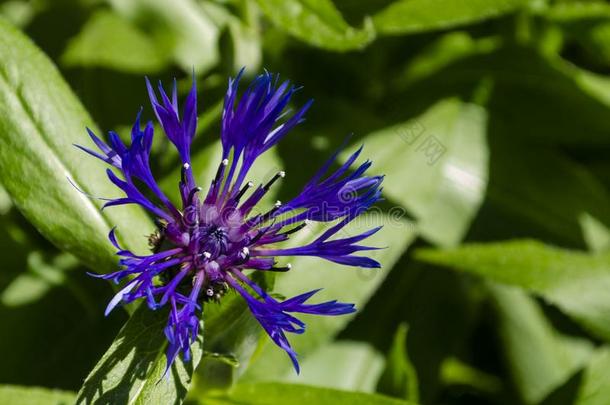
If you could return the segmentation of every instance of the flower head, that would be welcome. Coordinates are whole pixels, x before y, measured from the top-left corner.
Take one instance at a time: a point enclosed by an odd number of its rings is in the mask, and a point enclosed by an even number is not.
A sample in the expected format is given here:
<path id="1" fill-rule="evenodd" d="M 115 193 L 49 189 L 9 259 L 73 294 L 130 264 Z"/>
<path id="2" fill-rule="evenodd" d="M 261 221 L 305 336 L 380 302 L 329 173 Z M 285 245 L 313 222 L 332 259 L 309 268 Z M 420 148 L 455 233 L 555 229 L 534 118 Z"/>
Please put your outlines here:
<path id="1" fill-rule="evenodd" d="M 355 236 L 341 238 L 336 236 L 340 230 L 380 198 L 382 176 L 364 176 L 371 163 L 367 161 L 353 168 L 361 149 L 349 157 L 338 169 L 330 171 L 339 151 L 332 156 L 305 186 L 300 194 L 284 204 L 279 202 L 259 212 L 255 209 L 270 188 L 286 174 L 280 171 L 265 184 L 257 186 L 246 180 L 250 169 L 257 158 L 279 141 L 302 120 L 310 105 L 311 100 L 291 115 L 285 111 L 296 89 L 288 81 L 278 84 L 277 78 L 268 73 L 257 76 L 239 99 L 237 93 L 242 73 L 230 80 L 224 103 L 221 130 L 222 153 L 216 174 L 206 194 L 198 187 L 191 169 L 191 145 L 197 127 L 197 94 L 194 80 L 183 107 L 179 108 L 175 83 L 170 97 L 159 83 L 158 92 L 146 81 L 151 104 L 160 126 L 178 151 L 182 164 L 179 186 L 181 202 L 177 207 L 161 190 L 152 174 L 149 161 L 154 129 L 151 121 L 142 127 L 139 113 L 131 132 L 131 143 L 126 146 L 115 132 L 110 132 L 107 144 L 89 130 L 89 134 L 99 151 L 78 147 L 110 165 L 106 175 L 124 193 L 124 197 L 108 200 L 104 207 L 138 203 L 155 218 L 158 229 L 149 239 L 152 253 L 140 255 L 120 247 L 113 228 L 108 237 L 120 256 L 120 269 L 113 273 L 98 276 L 124 285 L 109 303 L 106 315 L 119 304 L 144 299 L 152 310 L 168 305 L 171 312 L 164 332 L 169 343 L 167 353 L 169 367 L 181 351 L 186 362 L 190 359 L 190 347 L 199 332 L 199 320 L 205 301 L 218 301 L 231 289 L 243 297 L 252 313 L 274 342 L 287 352 L 299 372 L 297 359 L 285 333 L 303 333 L 306 325 L 293 314 L 340 315 L 355 311 L 354 305 L 334 301 L 312 304 L 306 302 L 319 290 L 312 291 L 281 301 L 269 295 L 243 271 L 282 272 L 290 270 L 290 265 L 279 266 L 276 259 L 282 256 L 313 256 L 346 265 L 373 268 L 381 266 L 375 260 L 354 253 L 375 249 L 358 243 L 380 229 L 375 228 Z M 310 243 L 296 247 L 282 247 L 281 243 L 306 226 L 310 221 L 330 223 L 330 227 Z"/>

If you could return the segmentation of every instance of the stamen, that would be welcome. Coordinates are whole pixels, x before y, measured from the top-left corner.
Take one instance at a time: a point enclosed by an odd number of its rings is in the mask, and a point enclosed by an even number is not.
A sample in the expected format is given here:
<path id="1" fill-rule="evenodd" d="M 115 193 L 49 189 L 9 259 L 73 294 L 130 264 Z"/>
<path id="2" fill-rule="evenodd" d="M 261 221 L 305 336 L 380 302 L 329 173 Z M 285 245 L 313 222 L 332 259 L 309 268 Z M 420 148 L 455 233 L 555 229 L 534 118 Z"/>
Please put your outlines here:
<path id="1" fill-rule="evenodd" d="M 276 173 L 272 179 L 266 184 L 264 185 L 263 189 L 266 191 L 268 191 L 271 187 L 278 179 L 286 177 L 285 176 L 285 172 L 283 171 L 279 171 L 281 172 Z"/>
<path id="2" fill-rule="evenodd" d="M 261 216 L 259 223 L 265 222 L 270 219 L 273 214 L 279 209 L 282 204 L 281 201 L 278 200 L 274 205 L 274 207 L 269 211 Z"/>
<path id="3" fill-rule="evenodd" d="M 264 235 L 266 230 L 259 230 L 258 232 L 252 240 L 250 240 L 249 244 L 253 244 L 259 241 L 263 235 Z"/>
<path id="4" fill-rule="evenodd" d="M 186 171 L 189 170 L 190 166 L 188 163 L 184 163 L 181 170 L 181 182 L 184 184 L 186 184 Z"/>
<path id="5" fill-rule="evenodd" d="M 256 243 L 274 226 L 276 221 L 275 222 L 275 218 L 271 223 L 271 224 L 262 229 L 260 229 L 256 235 L 255 234 L 254 238 L 249 241 L 249 245 L 252 245 Z M 257 224 L 254 225 L 260 224 L 260 218 L 259 216 L 256 220 Z"/>
<path id="6" fill-rule="evenodd" d="M 249 212 L 261 199 L 269 190 L 272 185 L 280 178 L 285 178 L 285 171 L 280 171 L 268 182 L 263 186 L 259 186 L 257 190 L 244 202 L 241 208 L 242 214 Z"/>
<path id="7" fill-rule="evenodd" d="M 243 247 L 239 255 L 240 262 L 236 263 L 237 264 L 242 264 L 246 262 L 250 259 L 250 252 L 248 248 L 247 247 Z"/>
<path id="8" fill-rule="evenodd" d="M 248 183 L 244 185 L 237 195 L 234 197 L 234 201 L 238 203 L 241 198 L 249 188 L 253 187 L 254 184 L 252 182 L 248 182 Z"/>
<path id="9" fill-rule="evenodd" d="M 228 159 L 223 159 L 220 164 L 218 168 L 214 179 L 213 182 L 215 184 L 219 183 L 220 180 L 224 172 L 225 167 L 227 166 L 229 162 Z"/>
<path id="10" fill-rule="evenodd" d="M 294 233 L 302 229 L 308 225 L 309 221 L 307 220 L 304 221 L 304 222 L 293 228 L 289 230 L 282 233 L 280 234 L 285 235 L 289 235 Z"/>
<path id="11" fill-rule="evenodd" d="M 211 253 L 206 251 L 204 251 L 203 254 L 204 257 L 209 260 L 211 257 Z"/>
<path id="12" fill-rule="evenodd" d="M 201 187 L 196 187 L 192 189 L 189 194 L 188 199 L 189 202 L 192 202 L 193 198 L 194 198 L 195 194 L 203 190 L 202 189 Z"/>
<path id="13" fill-rule="evenodd" d="M 288 263 L 288 264 L 282 267 L 275 267 L 275 266 L 270 268 L 269 270 L 272 271 L 281 272 L 285 272 L 289 271 L 292 267 L 290 263 Z"/>
<path id="14" fill-rule="evenodd" d="M 208 288 L 206 291 L 206 295 L 209 297 L 213 297 L 214 295 L 215 294 L 213 289 L 212 288 Z"/>

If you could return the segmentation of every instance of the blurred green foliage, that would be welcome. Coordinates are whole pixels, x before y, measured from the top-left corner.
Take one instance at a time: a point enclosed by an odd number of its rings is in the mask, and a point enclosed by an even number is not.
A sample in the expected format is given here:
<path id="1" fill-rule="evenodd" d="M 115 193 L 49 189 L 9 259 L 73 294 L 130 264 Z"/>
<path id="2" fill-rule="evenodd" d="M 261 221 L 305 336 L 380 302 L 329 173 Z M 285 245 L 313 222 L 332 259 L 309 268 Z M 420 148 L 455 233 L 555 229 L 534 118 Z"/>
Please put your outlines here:
<path id="1" fill-rule="evenodd" d="M 610 398 L 610 4 L 600 0 L 0 0 L 0 221 L 0 404 L 61 404 L 82 403 L 299 404 L 443 404 L 606 405 Z M 243 66 L 250 77 L 265 68 L 304 86 L 298 99 L 316 99 L 305 123 L 256 164 L 254 175 L 261 182 L 281 168 L 289 175 L 273 199 L 291 197 L 351 132 L 351 148 L 363 144 L 375 172 L 385 174 L 384 203 L 357 226 L 385 225 L 373 243 L 388 248 L 374 253 L 384 267 L 379 271 L 346 268 L 299 257 L 292 271 L 265 282 L 270 290 L 285 295 L 325 286 L 322 297 L 357 303 L 356 316 L 307 320 L 308 332 L 293 339 L 304 367 L 297 377 L 284 353 L 272 344 L 233 295 L 205 313 L 203 342 L 196 350 L 198 361 L 180 367 L 170 379 L 159 382 L 164 363 L 161 331 L 142 333 L 143 325 L 155 325 L 157 314 L 136 312 L 127 323 L 127 312 L 102 317 L 113 288 L 87 276 L 86 270 L 107 271 L 117 261 L 104 235 L 116 223 L 126 244 L 143 249 L 151 222 L 139 211 L 120 208 L 103 212 L 71 187 L 66 177 L 92 195 L 112 194 L 100 166 L 69 145 L 87 142 L 84 126 L 126 132 L 141 105 L 149 118 L 143 75 L 166 81 L 175 77 L 183 95 L 193 73 L 198 79 L 201 113 L 192 166 L 204 185 L 217 167 L 219 121 L 226 82 Z M 162 137 L 156 137 L 152 164 L 164 190 L 176 196 L 177 155 Z"/>

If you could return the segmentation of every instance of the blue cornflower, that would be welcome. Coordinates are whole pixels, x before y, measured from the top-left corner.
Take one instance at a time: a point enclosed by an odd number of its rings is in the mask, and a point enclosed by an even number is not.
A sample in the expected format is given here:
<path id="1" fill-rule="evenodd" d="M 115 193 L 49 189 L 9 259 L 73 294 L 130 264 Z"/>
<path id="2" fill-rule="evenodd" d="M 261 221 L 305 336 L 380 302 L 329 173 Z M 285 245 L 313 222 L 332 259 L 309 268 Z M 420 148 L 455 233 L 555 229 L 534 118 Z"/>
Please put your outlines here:
<path id="1" fill-rule="evenodd" d="M 329 170 L 339 154 L 338 150 L 310 180 L 299 195 L 284 204 L 278 202 L 264 213 L 257 213 L 256 206 L 276 181 L 284 177 L 284 172 L 279 172 L 269 181 L 256 187 L 246 180 L 249 170 L 257 158 L 279 141 L 302 120 L 312 101 L 308 102 L 291 116 L 285 109 L 297 89 L 287 81 L 278 85 L 278 78 L 268 73 L 257 76 L 240 98 L 236 95 L 243 69 L 236 78 L 230 80 L 224 103 L 221 127 L 222 156 L 215 176 L 205 196 L 196 183 L 191 168 L 190 148 L 197 127 L 197 95 L 195 80 L 180 113 L 175 82 L 170 98 L 159 83 L 158 95 L 146 79 L 151 104 L 160 126 L 177 150 L 183 165 L 179 185 L 181 200 L 179 208 L 161 191 L 152 174 L 149 161 L 154 129 L 151 121 L 141 128 L 139 112 L 131 133 L 131 145 L 125 145 L 117 134 L 111 130 L 107 144 L 88 129 L 88 133 L 100 152 L 78 146 L 117 170 L 107 169 L 107 177 L 124 192 L 124 197 L 108 200 L 104 207 L 126 204 L 139 204 L 155 217 L 158 230 L 149 238 L 152 254 L 139 255 L 120 247 L 113 229 L 108 236 L 120 258 L 120 270 L 97 277 L 126 283 L 110 302 L 106 310 L 106 315 L 120 303 L 128 303 L 143 298 L 152 310 L 169 304 L 170 314 L 164 331 L 168 341 L 167 359 L 168 369 L 181 351 L 185 361 L 190 361 L 190 346 L 199 333 L 199 322 L 204 302 L 219 300 L 231 288 L 244 298 L 253 315 L 275 343 L 287 352 L 299 372 L 297 357 L 285 333 L 303 333 L 306 325 L 291 314 L 341 315 L 355 312 L 354 304 L 332 301 L 315 304 L 306 303 L 319 289 L 281 301 L 272 297 L 245 274 L 245 270 L 268 272 L 289 270 L 291 265 L 277 266 L 276 256 L 315 256 L 345 265 L 372 268 L 381 267 L 374 259 L 353 254 L 375 248 L 357 244 L 380 229 L 376 228 L 352 237 L 332 238 L 345 226 L 366 210 L 380 198 L 382 176 L 364 176 L 371 163 L 367 161 L 350 171 L 361 150 L 356 151 L 334 173 Z M 313 241 L 301 247 L 283 248 L 278 245 L 306 226 L 308 221 L 333 222 L 332 226 Z"/>

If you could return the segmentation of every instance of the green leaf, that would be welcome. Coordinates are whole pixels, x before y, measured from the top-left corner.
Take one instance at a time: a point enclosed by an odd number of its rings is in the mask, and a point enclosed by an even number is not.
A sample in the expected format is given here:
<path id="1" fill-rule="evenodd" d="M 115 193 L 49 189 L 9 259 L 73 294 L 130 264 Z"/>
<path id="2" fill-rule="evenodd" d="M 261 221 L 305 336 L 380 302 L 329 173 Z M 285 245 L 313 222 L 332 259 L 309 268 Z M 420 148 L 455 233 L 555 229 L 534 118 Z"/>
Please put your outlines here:
<path id="1" fill-rule="evenodd" d="M 140 74 L 144 72 L 155 72 L 161 70 L 166 64 L 166 58 L 159 53 L 153 41 L 127 20 L 113 12 L 104 10 L 94 13 L 84 26 L 79 34 L 71 39 L 61 58 L 63 65 L 70 67 L 76 66 L 87 67 L 102 67 Z"/>
<path id="2" fill-rule="evenodd" d="M 82 303 L 91 311 L 95 311 L 92 306 L 87 297 L 82 294 L 79 288 L 70 281 L 66 273 L 71 270 L 74 270 L 78 263 L 75 258 L 69 255 L 63 255 L 56 257 L 53 263 L 46 264 L 40 252 L 31 252 L 28 258 L 28 262 L 27 271 L 20 274 L 0 293 L 0 304 L 9 307 L 15 307 L 29 304 L 38 300 L 49 292 L 53 287 L 60 286 L 71 287 L 72 292 L 78 297 L 82 299 Z"/>
<path id="3" fill-rule="evenodd" d="M 526 140 L 531 147 L 538 143 L 543 145 L 590 146 L 608 145 L 609 141 L 610 122 L 605 118 L 610 112 L 610 80 L 606 77 L 583 70 L 554 55 L 544 55 L 529 47 L 521 47 L 509 44 L 499 47 L 497 41 L 490 38 L 476 42 L 470 50 L 462 41 L 463 55 L 454 50 L 458 57 L 451 58 L 447 53 L 447 46 L 431 50 L 438 52 L 422 59 L 431 64 L 429 73 L 413 62 L 413 68 L 418 67 L 416 82 L 404 90 L 405 99 L 415 103 L 414 95 L 423 100 L 455 93 L 468 95 L 484 77 L 492 83 L 491 96 L 486 104 L 489 116 L 489 132 L 492 136 L 498 123 L 510 129 L 508 138 Z M 438 70 L 434 64 L 436 59 L 442 62 L 445 57 L 453 63 L 446 64 L 436 63 L 444 68 Z M 411 74 L 411 66 L 407 72 Z"/>
<path id="4" fill-rule="evenodd" d="M 42 234 L 61 249 L 72 253 L 95 270 L 102 272 L 117 265 L 112 246 L 107 240 L 107 233 L 114 224 L 119 225 L 121 239 L 132 249 L 144 248 L 146 234 L 152 226 L 141 210 L 131 207 L 100 211 L 100 203 L 79 192 L 68 180 L 85 192 L 98 196 L 110 197 L 118 195 L 116 189 L 105 177 L 104 164 L 76 149 L 72 144 L 90 144 L 84 127 L 93 125 L 92 121 L 52 64 L 28 39 L 4 21 L 0 20 L 0 136 L 0 180 L 21 212 Z"/>
<path id="5" fill-rule="evenodd" d="M 418 380 L 416 371 L 408 356 L 406 348 L 408 328 L 407 324 L 402 323 L 396 331 L 392 345 L 387 357 L 386 367 L 378 383 L 378 391 L 384 394 L 406 399 L 413 402 L 419 402 L 419 397 Z"/>
<path id="6" fill-rule="evenodd" d="M 211 352 L 229 354 L 235 357 L 237 362 L 236 366 L 247 367 L 250 358 L 257 345 L 259 336 L 261 331 L 256 319 L 251 314 L 247 305 L 243 299 L 238 294 L 230 294 L 224 298 L 219 305 L 210 305 L 205 308 L 204 313 L 204 320 L 206 324 L 205 338 L 205 349 Z"/>
<path id="7" fill-rule="evenodd" d="M 10 197 L 2 185 L 0 183 L 0 216 L 4 216 L 11 210 L 12 206 L 13 205 L 11 199 L 10 201 Z"/>
<path id="8" fill-rule="evenodd" d="M 288 273 L 277 274 L 274 291 L 286 297 L 291 297 L 314 289 L 323 288 L 311 302 L 322 302 L 328 300 L 337 300 L 343 302 L 355 303 L 357 308 L 363 308 L 403 253 L 413 240 L 415 235 L 412 225 L 400 215 L 394 216 L 376 211 L 361 216 L 337 237 L 348 237 L 378 225 L 384 225 L 383 229 L 365 241 L 368 246 L 387 246 L 387 248 L 367 253 L 382 264 L 382 270 L 357 268 L 343 266 L 312 257 L 290 257 L 292 268 Z M 301 317 L 307 325 L 307 333 L 289 336 L 292 346 L 302 359 L 328 341 L 345 327 L 353 316 L 305 316 Z M 274 344 L 269 338 L 264 337 L 265 346 L 256 355 L 244 378 L 255 380 L 277 380 L 288 373 L 292 366 L 285 352 Z M 313 224 L 293 236 L 289 245 L 298 246 L 318 235 L 321 227 Z M 387 241 L 393 241 L 388 246 Z"/>
<path id="9" fill-rule="evenodd" d="M 174 0 L 170 2 L 162 0 L 138 0 L 134 1 L 108 0 L 116 12 L 132 21 L 155 40 L 159 54 L 170 54 L 178 65 L 188 72 L 194 69 L 199 73 L 205 72 L 215 66 L 219 58 L 218 43 L 219 29 L 202 7 L 199 6 L 195 0 Z"/>
<path id="10" fill-rule="evenodd" d="M 610 296 L 606 293 L 610 283 L 610 254 L 590 254 L 552 247 L 530 239 L 504 242 L 484 244 L 468 244 L 457 248 L 444 250 L 422 249 L 415 254 L 417 258 L 424 261 L 453 268 L 484 277 L 495 282 L 518 286 L 539 295 L 549 302 L 555 305 L 593 334 L 603 339 L 610 340 Z"/>
<path id="11" fill-rule="evenodd" d="M 592 343 L 585 339 L 565 336 L 556 331 L 544 315 L 538 304 L 522 290 L 512 287 L 498 285 L 490 287 L 492 304 L 497 316 L 497 325 L 499 337 L 504 351 L 504 359 L 515 386 L 525 404 L 537 404 L 552 391 L 564 383 L 587 362 L 593 349 Z"/>
<path id="12" fill-rule="evenodd" d="M 502 390 L 503 386 L 502 380 L 496 376 L 483 371 L 463 362 L 459 359 L 454 357 L 449 357 L 443 361 L 440 372 L 442 381 L 446 387 L 454 385 L 461 386 L 470 386 L 483 393 L 497 394 Z"/>
<path id="13" fill-rule="evenodd" d="M 439 380 L 441 363 L 449 356 L 454 355 L 464 345 L 471 334 L 476 322 L 481 301 L 480 294 L 469 281 L 449 271 L 413 261 L 412 254 L 406 253 L 394 267 L 374 296 L 353 322 L 341 333 L 340 338 L 369 341 L 376 347 L 390 348 L 393 336 L 388 333 L 395 331 L 398 325 L 404 322 L 409 325 L 409 335 L 407 350 L 409 358 L 416 369 L 419 383 L 419 395 L 421 403 L 430 403 L 441 394 L 442 387 Z"/>
<path id="14" fill-rule="evenodd" d="M 560 143 L 604 143 L 610 128 L 604 129 L 608 121 L 600 118 L 608 113 L 610 86 L 606 79 L 572 67 L 562 61 L 531 54 L 526 64 L 513 65 L 509 58 L 525 58 L 528 52 L 521 49 L 511 49 L 474 59 L 462 66 L 452 65 L 448 69 L 459 77 L 475 66 L 493 64 L 494 87 L 489 103 L 488 137 L 490 158 L 486 208 L 493 210 L 478 217 L 476 239 L 500 239 L 519 234 L 533 236 L 569 246 L 584 247 L 586 243 L 596 243 L 598 249 L 604 248 L 604 238 L 600 231 L 604 224 L 610 224 L 610 196 L 603 184 L 583 166 L 557 148 L 548 146 Z M 504 67 L 510 74 L 495 66 L 500 60 L 505 62 Z M 580 119 L 563 118 L 573 114 Z M 515 165 L 515 156 L 519 156 L 519 164 Z M 587 134 L 587 138 L 576 136 L 578 134 Z"/>
<path id="15" fill-rule="evenodd" d="M 527 124 L 520 127 L 519 136 L 527 139 L 538 139 L 546 143 L 573 145 L 607 145 L 610 126 L 606 118 L 610 109 L 610 81 L 607 77 L 584 70 L 556 56 L 542 56 L 525 49 L 512 49 L 508 48 L 490 61 L 500 80 L 500 85 L 495 89 L 497 97 L 493 101 L 499 116 L 508 121 L 517 115 L 523 118 L 518 121 Z M 527 63 L 518 63 L 517 60 L 527 60 Z"/>
<path id="16" fill-rule="evenodd" d="M 261 36 L 259 32 L 252 27 L 247 26 L 238 20 L 231 19 L 228 24 L 229 33 L 231 37 L 231 42 L 233 49 L 233 69 L 238 70 L 245 66 L 247 70 L 255 72 L 260 69 L 262 62 L 262 55 Z"/>
<path id="17" fill-rule="evenodd" d="M 488 75 L 493 83 L 491 96 L 487 104 L 488 116 L 486 129 L 489 146 L 489 169 L 485 209 L 472 230 L 480 238 L 502 238 L 517 234 L 533 235 L 571 246 L 584 246 L 583 235 L 589 239 L 593 236 L 590 222 L 581 218 L 585 213 L 601 224 L 610 224 L 610 199 L 603 185 L 583 167 L 549 144 L 599 144 L 607 141 L 608 121 L 602 118 L 609 113 L 610 87 L 606 78 L 567 65 L 564 61 L 544 57 L 527 50 L 518 48 L 498 49 L 493 40 L 469 45 L 468 37 L 453 34 L 447 36 L 424 56 L 413 60 L 407 71 L 409 81 L 417 81 L 406 90 L 405 95 L 416 94 L 418 99 L 429 93 L 460 91 L 464 85 L 479 82 L 481 76 Z M 475 53 L 467 58 L 458 52 L 459 59 L 453 61 L 445 51 L 452 43 L 461 44 L 464 53 Z M 402 132 L 408 135 L 417 134 L 420 127 L 416 123 Z M 431 70 L 435 73 L 426 78 L 426 73 Z M 519 164 L 515 166 L 515 156 L 519 156 Z M 389 196 L 395 189 L 386 189 Z M 514 232 L 514 225 L 523 227 Z M 408 189 L 400 189 L 406 195 Z M 603 237 L 597 243 L 603 245 Z M 388 176 L 390 187 L 392 177 Z"/>
<path id="18" fill-rule="evenodd" d="M 267 17 L 280 28 L 301 40 L 309 44 L 322 48 L 338 51 L 344 51 L 363 48 L 374 39 L 375 33 L 369 19 L 365 19 L 363 29 L 356 29 L 348 25 L 330 0 L 256 0 Z"/>
<path id="19" fill-rule="evenodd" d="M 463 238 L 483 199 L 487 182 L 488 153 L 486 143 L 486 129 L 487 113 L 481 106 L 451 98 L 439 101 L 419 116 L 409 121 L 371 133 L 362 139 L 368 155 L 374 159 L 376 171 L 386 174 L 384 182 L 384 194 L 408 209 L 416 218 L 418 231 L 425 238 L 439 245 L 455 245 Z"/>
<path id="20" fill-rule="evenodd" d="M 317 405 L 340 405 L 344 404 L 355 405 L 407 405 L 410 403 L 374 394 L 368 394 L 335 390 L 324 388 L 318 388 L 302 385 L 283 384 L 273 383 L 261 383 L 257 384 L 251 384 L 237 385 L 227 398 L 219 398 L 208 401 L 206 398 L 205 403 L 216 404 L 241 404 L 246 403 L 250 405 L 272 405 L 293 404 L 297 405 L 314 403 Z"/>
<path id="21" fill-rule="evenodd" d="M 87 269 L 82 266 L 74 267 L 75 258 L 64 253 L 54 256 L 34 251 L 29 254 L 26 263 L 14 269 L 10 284 L 0 292 L 0 318 L 3 326 L 0 330 L 0 356 L 2 363 L 0 370 L 0 381 L 29 385 L 76 389 L 81 385 L 84 377 L 110 344 L 127 317 L 123 311 L 118 311 L 110 320 L 102 316 L 104 309 L 111 297 L 111 290 L 108 285 L 84 274 Z M 6 255 L 20 256 L 19 250 L 9 245 L 12 251 Z M 9 268 L 4 268 L 4 262 L 0 274 L 10 276 Z M 69 358 L 79 360 L 65 361 Z"/>
<path id="22" fill-rule="evenodd" d="M 219 353 L 204 351 L 202 360 L 194 376 L 194 381 L 185 402 L 189 403 L 190 399 L 205 395 L 223 394 L 234 385 L 236 370 L 240 364 L 238 359 L 230 354 Z"/>
<path id="23" fill-rule="evenodd" d="M 449 0 L 397 0 L 373 16 L 373 22 L 378 31 L 383 34 L 409 34 L 449 28 L 452 27 L 481 21 L 516 11 L 528 5 L 532 0 L 471 0 L 467 1 Z"/>
<path id="24" fill-rule="evenodd" d="M 513 133 L 524 139 L 531 140 L 539 140 L 547 144 L 584 145 L 608 145 L 610 124 L 604 117 L 610 112 L 610 80 L 606 77 L 592 73 L 577 67 L 556 56 L 546 56 L 533 52 L 527 48 L 512 48 L 508 47 L 473 63 L 469 68 L 483 64 L 488 69 L 493 70 L 497 85 L 490 103 L 490 107 L 506 125 L 520 123 L 518 133 L 513 127 Z M 517 115 L 520 119 L 514 120 Z"/>
<path id="25" fill-rule="evenodd" d="M 44 388 L 7 385 L 0 385 L 0 402 L 4 405 L 69 405 L 74 403 L 75 397 L 75 393 L 65 391 L 55 390 Z"/>
<path id="26" fill-rule="evenodd" d="M 610 7 L 606 2 L 600 1 L 567 1 L 565 2 L 558 2 L 547 9 L 545 11 L 542 15 L 550 20 L 558 22 L 569 22 L 581 20 L 596 20 L 606 18 L 610 18 Z"/>
<path id="27" fill-rule="evenodd" d="M 604 405 L 608 402 L 608 398 L 610 394 L 609 371 L 610 363 L 610 347 L 603 345 L 594 352 L 587 366 L 577 374 L 567 383 L 555 391 L 540 404 L 545 405 L 568 404 L 579 405 Z"/>
<path id="28" fill-rule="evenodd" d="M 595 99 L 606 107 L 610 109 L 610 79 L 606 76 L 594 73 L 577 67 L 572 64 L 556 58 L 554 66 L 566 75 L 570 77 L 582 92 Z"/>
<path id="29" fill-rule="evenodd" d="M 578 35 L 578 40 L 588 52 L 591 58 L 606 66 L 610 65 L 610 20 L 609 20 L 595 24 L 591 24 Z"/>
<path id="30" fill-rule="evenodd" d="M 609 372 L 610 368 L 610 348 L 607 346 L 603 346 L 595 352 L 592 360 L 583 372 L 582 381 L 573 405 L 605 405 L 610 395 L 610 384 L 608 383 L 610 376 Z"/>
<path id="31" fill-rule="evenodd" d="M 226 8 L 212 2 L 205 2 L 200 5 L 215 23 L 222 27 L 226 27 L 228 31 L 229 40 L 225 42 L 221 42 L 221 59 L 230 61 L 230 66 L 232 70 L 237 71 L 244 67 L 251 72 L 256 72 L 260 68 L 262 60 L 262 34 L 260 24 L 260 11 L 254 1 L 240 1 L 237 5 L 240 16 L 233 15 Z"/>
<path id="32" fill-rule="evenodd" d="M 113 343 L 88 376 L 78 394 L 77 404 L 102 403 L 148 404 L 152 403 L 167 404 L 180 404 L 188 392 L 194 370 L 198 365 L 202 357 L 203 333 L 203 323 L 201 324 L 200 337 L 191 347 L 192 361 L 186 364 L 179 355 L 166 376 L 163 376 L 167 364 L 165 355 L 167 341 L 163 331 L 168 319 L 168 309 L 153 311 L 142 303 L 121 330 Z"/>
<path id="33" fill-rule="evenodd" d="M 340 340 L 323 345 L 304 359 L 301 365 L 301 373 L 297 375 L 291 368 L 282 378 L 282 382 L 345 390 L 363 392 L 375 392 L 376 383 L 383 370 L 384 358 L 372 345 L 361 342 Z"/>
<path id="34" fill-rule="evenodd" d="M 427 77 L 460 60 L 479 54 L 485 54 L 491 52 L 499 47 L 500 43 L 497 38 L 491 38 L 473 39 L 468 33 L 460 31 L 448 33 L 440 37 L 411 58 L 405 70 L 404 75 L 400 80 L 406 84 L 410 84 Z"/>
<path id="35" fill-rule="evenodd" d="M 31 22 L 36 13 L 36 6 L 30 3 L 18 1 L 7 1 L 0 4 L 0 15 L 7 19 L 10 22 L 17 27 L 22 28 Z"/>
<path id="36" fill-rule="evenodd" d="M 596 253 L 610 250 L 610 229 L 594 217 L 585 212 L 579 216 L 579 220 L 582 230 L 584 239 L 589 250 Z"/>

